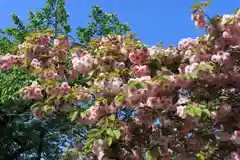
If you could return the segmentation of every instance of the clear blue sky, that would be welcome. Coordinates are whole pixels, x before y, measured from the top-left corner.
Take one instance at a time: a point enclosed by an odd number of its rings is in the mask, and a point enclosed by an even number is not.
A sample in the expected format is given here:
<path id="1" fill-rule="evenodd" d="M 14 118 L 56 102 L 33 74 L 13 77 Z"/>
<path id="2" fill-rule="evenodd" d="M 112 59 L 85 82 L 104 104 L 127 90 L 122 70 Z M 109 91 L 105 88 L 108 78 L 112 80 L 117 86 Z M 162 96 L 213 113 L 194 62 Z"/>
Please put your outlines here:
<path id="1" fill-rule="evenodd" d="M 88 15 L 91 11 L 91 6 L 97 4 L 107 12 L 113 12 L 117 13 L 121 21 L 127 21 L 132 27 L 132 31 L 138 34 L 141 40 L 148 44 L 152 45 L 163 40 L 167 44 L 171 44 L 176 45 L 181 38 L 188 37 L 196 37 L 204 32 L 196 28 L 190 18 L 190 8 L 195 0 L 67 0 L 67 9 L 70 15 L 70 22 L 74 29 L 78 26 L 87 26 Z M 46 0 L 0 0 L 0 20 L 1 18 L 0 28 L 3 28 L 12 26 L 11 19 L 9 16 L 10 13 L 15 13 L 20 16 L 23 20 L 27 21 L 28 10 L 36 10 L 41 8 L 44 4 Z M 213 0 L 213 4 L 207 9 L 207 13 L 211 16 L 217 13 L 220 14 L 231 13 L 240 6 L 240 0 Z"/>

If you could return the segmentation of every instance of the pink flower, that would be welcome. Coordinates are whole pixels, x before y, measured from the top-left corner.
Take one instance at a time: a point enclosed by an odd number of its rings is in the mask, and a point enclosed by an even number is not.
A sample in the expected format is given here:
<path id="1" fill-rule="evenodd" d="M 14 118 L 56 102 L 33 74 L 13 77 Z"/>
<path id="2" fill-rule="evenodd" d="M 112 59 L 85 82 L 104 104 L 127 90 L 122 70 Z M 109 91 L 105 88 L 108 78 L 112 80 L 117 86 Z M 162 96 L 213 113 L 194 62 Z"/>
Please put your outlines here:
<path id="1" fill-rule="evenodd" d="M 240 137 L 240 130 L 236 131 L 234 131 L 234 134 L 236 137 Z"/>
<path id="2" fill-rule="evenodd" d="M 147 62 L 147 61 L 149 57 L 148 49 L 142 49 L 144 50 L 140 50 L 133 52 L 130 53 L 129 56 L 130 61 L 134 64 L 141 64 Z"/>
<path id="3" fill-rule="evenodd" d="M 23 90 L 23 98 L 29 100 L 38 100 L 42 98 L 43 97 L 42 92 L 42 88 L 37 82 L 33 82 L 30 86 L 25 87 Z"/>
<path id="4" fill-rule="evenodd" d="M 63 82 L 60 87 L 61 92 L 65 94 L 70 93 L 68 92 L 72 89 L 71 88 L 67 82 Z"/>
<path id="5" fill-rule="evenodd" d="M 213 55 L 212 54 L 211 60 L 220 64 L 224 64 L 230 60 L 230 53 L 226 52 L 217 52 L 217 54 Z"/>
<path id="6" fill-rule="evenodd" d="M 100 104 L 96 103 L 95 105 L 91 106 L 88 110 L 88 115 L 87 113 L 86 117 L 81 117 L 78 119 L 78 123 L 83 124 L 94 124 L 98 122 L 101 117 L 106 115 L 108 112 L 108 110 L 106 106 L 101 106 Z"/>
<path id="7" fill-rule="evenodd" d="M 193 15 L 192 16 L 192 20 L 195 21 L 195 25 L 199 28 L 202 28 L 206 26 L 207 25 L 207 21 L 204 16 L 204 13 L 202 9 L 201 9 L 198 11 L 199 12 Z"/>
<path id="8" fill-rule="evenodd" d="M 189 65 L 188 64 L 185 68 L 185 72 L 183 73 L 192 73 L 196 70 L 199 65 L 199 63 L 195 63 L 197 62 L 193 63 Z"/>
<path id="9" fill-rule="evenodd" d="M 42 37 L 39 39 L 40 45 L 48 45 L 50 42 L 50 38 L 45 36 L 46 37 Z"/>
<path id="10" fill-rule="evenodd" d="M 86 55 L 89 54 L 87 51 L 74 51 L 72 54 L 73 59 L 75 57 L 81 57 Z"/>
<path id="11" fill-rule="evenodd" d="M 54 47 L 57 48 L 69 48 L 70 43 L 68 39 L 67 38 L 64 38 L 60 39 L 54 39 Z"/>
<path id="12" fill-rule="evenodd" d="M 107 82 L 106 88 L 109 90 L 110 93 L 117 94 L 120 92 L 123 84 L 123 81 L 119 78 L 114 78 L 110 80 Z"/>
<path id="13" fill-rule="evenodd" d="M 91 71 L 92 67 L 93 67 L 94 61 L 93 57 L 89 54 L 87 54 L 81 57 L 74 57 L 72 60 L 73 69 L 76 71 L 77 71 L 82 74 L 85 74 Z"/>
<path id="14" fill-rule="evenodd" d="M 232 158 L 229 160 L 240 160 L 240 154 L 237 152 L 232 152 L 230 157 Z"/>
<path id="15" fill-rule="evenodd" d="M 224 31 L 222 34 L 223 37 L 227 39 L 229 39 L 233 38 L 232 34 L 228 31 Z"/>
<path id="16" fill-rule="evenodd" d="M 234 135 L 233 133 L 231 140 L 232 139 L 233 142 L 239 145 L 240 145 L 240 130 L 238 130 L 234 131 Z"/>
<path id="17" fill-rule="evenodd" d="M 180 40 L 178 46 L 179 49 L 182 50 L 187 50 L 191 48 L 195 47 L 199 44 L 198 43 L 196 39 L 189 38 L 185 38 L 185 39 Z"/>
<path id="18" fill-rule="evenodd" d="M 123 69 L 125 68 L 125 63 L 123 62 L 115 62 L 114 65 L 116 68 Z"/>
<path id="19" fill-rule="evenodd" d="M 11 56 L 9 55 L 4 55 L 6 56 L 1 56 L 0 59 L 0 70 L 7 70 L 12 68 L 13 66 L 13 60 Z"/>
<path id="20" fill-rule="evenodd" d="M 60 40 L 58 39 L 54 39 L 54 46 L 57 47 L 60 45 Z"/>
<path id="21" fill-rule="evenodd" d="M 41 63 L 42 62 L 38 61 L 38 59 L 33 59 L 31 62 L 31 66 L 33 66 L 35 68 L 40 68 L 41 67 Z"/>
<path id="22" fill-rule="evenodd" d="M 102 160 L 104 159 L 102 158 L 106 155 L 105 154 L 104 150 L 108 147 L 107 145 L 107 141 L 105 140 L 100 139 L 96 139 L 95 141 L 94 139 L 92 150 L 93 153 L 97 155 L 97 159 Z"/>
<path id="23" fill-rule="evenodd" d="M 206 26 L 207 25 L 207 21 L 205 19 L 201 19 L 203 20 L 195 21 L 195 24 L 198 28 L 202 28 Z"/>
<path id="24" fill-rule="evenodd" d="M 119 57 L 119 61 L 126 61 L 128 58 L 128 52 L 126 48 L 122 47 L 120 49 L 120 53 L 121 55 Z"/>
<path id="25" fill-rule="evenodd" d="M 34 108 L 32 111 L 34 115 L 37 119 L 41 119 L 43 116 L 43 115 L 42 111 L 38 108 Z"/>
<path id="26" fill-rule="evenodd" d="M 144 65 L 140 66 L 136 65 L 132 67 L 133 72 L 135 73 L 136 77 L 148 76 L 150 73 L 149 67 L 146 65 Z"/>
<path id="27" fill-rule="evenodd" d="M 59 80 L 60 78 L 60 77 L 56 71 L 52 70 L 47 70 L 49 71 L 44 71 L 44 72 L 41 77 L 41 78 L 43 81 L 54 80 Z"/>
<path id="28" fill-rule="evenodd" d="M 3 55 L 5 56 L 0 56 L 0 70 L 6 70 L 10 69 L 16 65 L 18 66 L 22 64 L 22 60 L 23 58 L 22 56 L 14 55 Z"/>
<path id="29" fill-rule="evenodd" d="M 188 116 L 186 115 L 184 109 L 185 111 L 186 106 L 177 106 L 177 110 L 176 114 L 180 117 L 184 119 Z"/>
<path id="30" fill-rule="evenodd" d="M 156 46 L 151 46 L 153 47 L 149 48 L 148 49 L 150 56 L 154 56 L 156 54 L 161 52 L 162 51 L 164 50 Z"/>

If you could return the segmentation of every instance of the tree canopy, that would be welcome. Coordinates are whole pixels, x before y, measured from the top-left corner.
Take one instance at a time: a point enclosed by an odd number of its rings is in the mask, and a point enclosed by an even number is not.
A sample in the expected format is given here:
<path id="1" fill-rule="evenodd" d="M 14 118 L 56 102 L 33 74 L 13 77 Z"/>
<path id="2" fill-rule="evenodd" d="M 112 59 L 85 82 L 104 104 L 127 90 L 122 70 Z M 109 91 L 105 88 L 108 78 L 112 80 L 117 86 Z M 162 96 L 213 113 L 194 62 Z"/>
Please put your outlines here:
<path id="1" fill-rule="evenodd" d="M 238 117 L 240 112 L 239 89 L 240 74 L 239 70 L 240 32 L 240 8 L 228 15 L 209 17 L 204 9 L 212 2 L 194 3 L 191 16 L 197 28 L 206 29 L 205 35 L 195 38 L 185 38 L 179 41 L 178 46 L 161 47 L 161 45 L 147 46 L 137 39 L 135 35 L 128 32 L 130 28 L 127 24 L 119 22 L 116 15 L 103 12 L 100 7 L 94 6 L 88 28 L 77 28 L 76 38 L 70 34 L 71 28 L 67 21 L 68 16 L 65 10 L 63 0 L 49 0 L 41 11 L 35 13 L 31 12 L 29 24 L 25 25 L 15 14 L 11 15 L 17 27 L 2 30 L 2 51 L 8 51 L 12 54 L 3 54 L 0 58 L 1 98 L 1 140 L 1 158 L 16 159 L 57 159 L 140 160 L 144 159 L 153 160 L 184 160 L 188 159 L 199 160 L 216 160 L 223 159 L 240 160 L 240 121 Z"/>

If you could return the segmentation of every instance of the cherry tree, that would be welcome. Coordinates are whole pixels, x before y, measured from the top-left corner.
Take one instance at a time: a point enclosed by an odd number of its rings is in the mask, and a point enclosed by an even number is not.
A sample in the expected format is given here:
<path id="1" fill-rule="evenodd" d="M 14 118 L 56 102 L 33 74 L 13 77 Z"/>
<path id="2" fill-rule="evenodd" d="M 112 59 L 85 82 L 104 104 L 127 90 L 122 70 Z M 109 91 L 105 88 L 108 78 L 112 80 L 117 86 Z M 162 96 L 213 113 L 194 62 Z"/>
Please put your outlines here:
<path id="1" fill-rule="evenodd" d="M 240 130 L 239 88 L 240 74 L 239 70 L 240 32 L 240 14 L 239 10 L 230 15 L 217 16 L 210 18 L 204 13 L 204 8 L 208 3 L 194 4 L 192 18 L 198 28 L 206 28 L 206 34 L 195 39 L 187 38 L 180 40 L 178 47 L 170 46 L 166 48 L 159 46 L 148 47 L 136 39 L 133 34 L 119 35 L 110 35 L 90 40 L 87 49 L 77 45 L 72 45 L 66 36 L 55 37 L 54 32 L 50 30 L 42 30 L 36 31 L 27 36 L 22 44 L 18 46 L 17 55 L 5 55 L 0 58 L 0 69 L 5 70 L 14 67 L 18 67 L 40 78 L 20 91 L 24 99 L 37 102 L 31 108 L 34 115 L 39 119 L 50 118 L 55 116 L 64 115 L 82 125 L 88 125 L 95 129 L 87 131 L 88 137 L 84 143 L 84 154 L 90 158 L 99 160 L 108 159 L 147 159 L 156 160 L 161 159 L 165 160 L 170 159 L 184 160 L 189 159 L 212 159 L 216 160 L 223 159 L 239 160 Z M 79 76 L 83 76 L 81 84 L 71 82 Z M 76 144 L 76 148 L 72 150 L 72 154 L 80 154 L 77 149 L 81 147 Z"/>

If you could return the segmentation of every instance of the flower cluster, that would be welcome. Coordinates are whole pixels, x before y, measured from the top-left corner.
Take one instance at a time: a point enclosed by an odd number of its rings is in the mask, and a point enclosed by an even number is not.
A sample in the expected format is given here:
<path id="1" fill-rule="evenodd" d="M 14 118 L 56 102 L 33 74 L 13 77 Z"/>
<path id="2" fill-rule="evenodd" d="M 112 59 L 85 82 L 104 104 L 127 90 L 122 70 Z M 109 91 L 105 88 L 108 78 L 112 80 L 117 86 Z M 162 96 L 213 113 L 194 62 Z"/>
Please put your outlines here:
<path id="1" fill-rule="evenodd" d="M 42 88 L 37 82 L 33 82 L 30 86 L 25 87 L 23 90 L 23 97 L 24 99 L 33 100 L 39 100 L 43 97 L 42 92 Z"/>
<path id="2" fill-rule="evenodd" d="M 17 55 L 3 55 L 5 56 L 1 56 L 0 59 L 0 69 L 3 70 L 8 70 L 14 67 L 15 66 L 19 66 L 21 63 L 22 57 Z"/>
<path id="3" fill-rule="evenodd" d="M 85 74 L 92 70 L 94 62 L 94 60 L 90 54 L 86 54 L 82 56 L 74 56 L 74 58 L 72 60 L 73 69 L 79 73 L 81 74 Z"/>
<path id="4" fill-rule="evenodd" d="M 199 28 L 201 28 L 205 27 L 208 22 L 207 21 L 205 18 L 204 12 L 203 9 L 199 9 L 198 12 L 192 15 L 192 20 L 195 21 L 195 25 Z"/>

